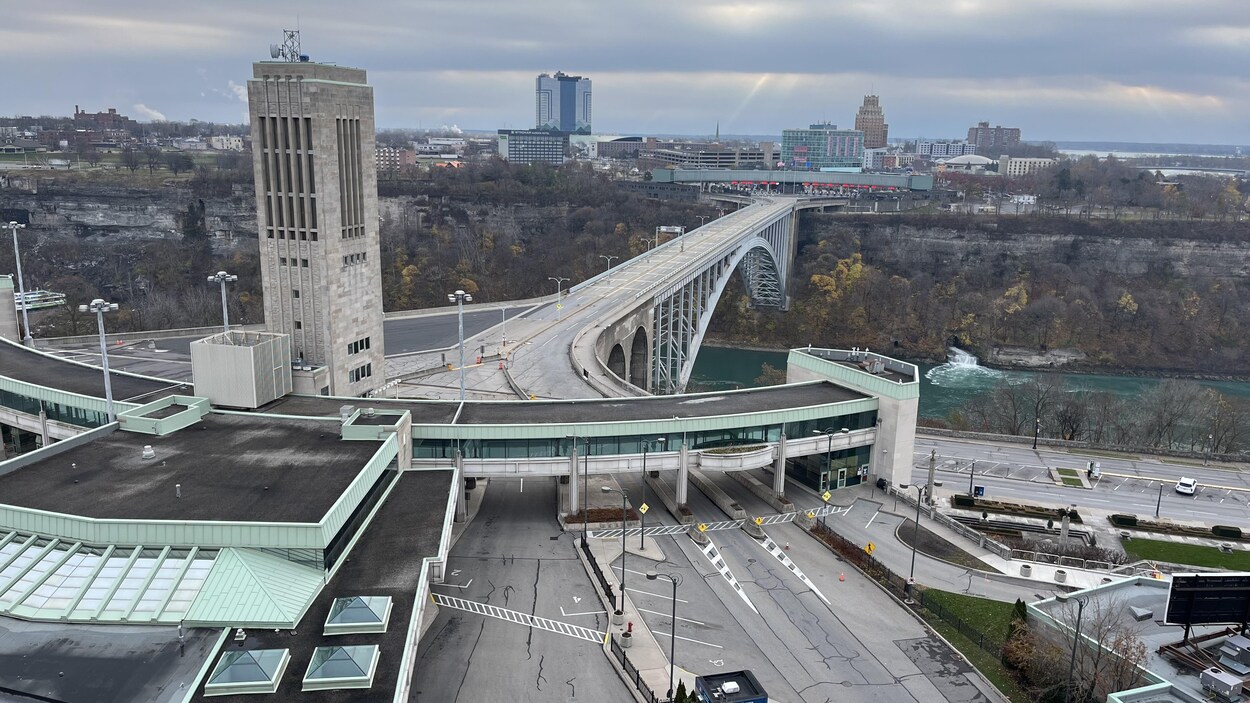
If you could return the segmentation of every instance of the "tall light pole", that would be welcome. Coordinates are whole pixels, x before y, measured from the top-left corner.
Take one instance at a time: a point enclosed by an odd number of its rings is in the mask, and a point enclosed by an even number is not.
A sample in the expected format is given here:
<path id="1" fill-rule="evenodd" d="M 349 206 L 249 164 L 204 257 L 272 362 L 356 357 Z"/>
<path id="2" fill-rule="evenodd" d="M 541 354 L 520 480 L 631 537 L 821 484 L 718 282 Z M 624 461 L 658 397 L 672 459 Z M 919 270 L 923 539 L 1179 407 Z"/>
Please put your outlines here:
<path id="1" fill-rule="evenodd" d="M 507 306 L 502 305 L 498 306 L 501 313 L 501 349 L 506 346 L 506 314 Z"/>
<path id="2" fill-rule="evenodd" d="M 670 683 L 666 698 L 671 700 L 674 694 L 675 656 L 676 605 L 677 599 L 677 588 L 682 582 L 682 576 L 678 574 L 669 574 L 650 571 L 645 576 L 649 580 L 665 579 L 671 581 L 673 591 L 672 602 L 670 656 Z"/>
<path id="3" fill-rule="evenodd" d="M 19 229 L 24 229 L 27 225 L 13 221 L 9 221 L 6 226 L 11 230 L 12 234 L 18 281 L 18 299 L 22 312 L 24 333 L 23 344 L 27 346 L 33 346 L 33 338 L 31 334 L 28 316 L 28 302 L 25 297 L 24 281 L 22 271 L 18 237 L 17 233 Z"/>
<path id="4" fill-rule="evenodd" d="M 1088 597 L 1073 596 L 1065 593 L 1056 596 L 1056 600 L 1062 603 L 1066 603 L 1070 600 L 1075 600 L 1078 605 L 1077 619 L 1076 619 L 1068 680 L 1064 699 L 1065 703 L 1070 703 L 1072 696 L 1072 688 L 1075 669 L 1075 663 L 1077 647 L 1079 642 L 1081 622 L 1084 608 L 1088 603 Z"/>
<path id="5" fill-rule="evenodd" d="M 588 538 L 589 504 L 588 481 L 588 477 L 590 445 L 589 437 L 582 438 L 575 435 L 566 435 L 572 442 L 575 449 L 578 439 L 585 439 L 585 457 L 584 462 L 582 500 L 583 518 L 583 527 L 581 539 L 582 547 L 586 546 Z"/>
<path id="6" fill-rule="evenodd" d="M 709 215 L 697 215 L 699 216 L 695 216 L 700 220 L 700 227 L 702 227 L 705 223 L 708 218 L 709 220 Z"/>
<path id="7" fill-rule="evenodd" d="M 1204 467 L 1208 465 L 1211 453 L 1213 452 L 1213 434 L 1209 434 L 1207 440 L 1206 452 L 1204 456 L 1204 461 L 1203 463 Z"/>
<path id="8" fill-rule="evenodd" d="M 556 306 L 557 312 L 557 320 L 562 320 L 562 315 L 561 286 L 563 282 L 571 280 L 566 277 L 548 277 L 548 280 L 556 282 L 557 288 Z"/>
<path id="9" fill-rule="evenodd" d="M 456 304 L 458 313 L 459 368 L 459 383 L 460 391 L 459 398 L 462 403 L 465 399 L 464 338 L 463 315 L 463 303 L 473 301 L 472 295 L 462 290 L 456 290 L 454 293 L 448 294 L 448 301 Z"/>
<path id="10" fill-rule="evenodd" d="M 601 259 L 606 259 L 606 271 L 608 274 L 608 282 L 611 283 L 612 274 L 611 273 L 612 265 L 612 261 L 616 259 L 621 258 L 619 256 L 599 255 Z"/>
<path id="11" fill-rule="evenodd" d="M 834 427 L 830 427 L 823 430 L 813 430 L 813 434 L 824 434 L 827 438 L 826 463 L 826 472 L 832 475 L 832 444 L 834 433 Z M 825 491 L 822 491 L 821 498 L 826 504 L 826 509 L 828 501 L 824 499 L 824 492 L 828 492 L 828 486 L 826 483 Z M 826 527 L 825 514 L 822 513 L 821 520 L 822 529 Z M 843 434 L 849 434 L 850 430 L 847 428 L 841 428 L 837 431 Z"/>
<path id="12" fill-rule="evenodd" d="M 617 610 L 618 614 L 623 612 L 625 601 L 626 557 L 626 548 L 625 537 L 627 513 L 626 514 L 627 507 L 628 495 L 626 490 L 622 488 L 614 488 L 604 485 L 601 489 L 604 494 L 615 492 L 622 494 L 622 532 L 621 536 L 622 556 L 621 554 L 620 604 Z"/>
<path id="13" fill-rule="evenodd" d="M 103 317 L 104 313 L 118 310 L 118 304 L 110 303 L 98 298 L 87 304 L 79 305 L 79 311 L 83 313 L 91 312 L 96 314 L 97 318 L 100 349 L 105 388 L 108 420 L 111 424 L 115 420 L 114 407 L 111 385 L 111 380 L 108 362 L 107 349 Z"/>
<path id="14" fill-rule="evenodd" d="M 1037 449 L 1038 437 L 1040 433 L 1040 417 L 1035 416 L 1035 430 L 1033 438 L 1032 447 L 1033 451 Z"/>
<path id="15" fill-rule="evenodd" d="M 974 487 L 975 467 L 976 461 L 975 459 L 970 462 L 970 469 L 969 498 L 974 498 Z"/>
<path id="16" fill-rule="evenodd" d="M 643 492 L 642 499 L 644 504 L 646 503 L 647 489 L 647 475 L 646 464 L 647 452 L 653 440 L 643 440 L 642 445 L 642 470 Z M 640 512 L 640 549 L 645 549 L 645 512 Z M 661 446 L 666 441 L 666 437 L 660 437 L 653 441 Z"/>
<path id="17" fill-rule="evenodd" d="M 222 307 L 224 332 L 228 333 L 230 330 L 227 299 L 226 286 L 227 282 L 236 282 L 239 276 L 229 274 L 224 271 L 219 271 L 206 279 L 210 283 L 215 282 L 220 284 Z"/>
<path id="18" fill-rule="evenodd" d="M 917 484 L 916 486 L 918 493 L 916 504 L 916 513 L 912 547 L 911 563 L 909 577 L 905 587 L 905 598 L 904 602 L 908 604 L 913 604 L 912 593 L 914 586 L 914 576 L 917 546 L 919 537 L 919 528 L 921 497 L 924 486 Z M 905 490 L 911 487 L 909 484 L 900 484 L 900 488 Z"/>

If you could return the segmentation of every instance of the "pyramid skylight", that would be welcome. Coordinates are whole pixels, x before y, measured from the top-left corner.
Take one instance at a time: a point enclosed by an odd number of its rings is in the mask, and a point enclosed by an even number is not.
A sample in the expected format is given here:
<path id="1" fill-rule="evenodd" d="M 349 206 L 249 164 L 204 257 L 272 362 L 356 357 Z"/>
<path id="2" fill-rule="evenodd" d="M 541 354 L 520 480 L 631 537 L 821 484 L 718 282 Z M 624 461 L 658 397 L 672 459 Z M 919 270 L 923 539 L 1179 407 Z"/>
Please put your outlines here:
<path id="1" fill-rule="evenodd" d="M 279 681 L 290 659 L 289 650 L 285 649 L 230 651 L 224 654 L 211 674 L 204 688 L 205 697 L 242 694 L 273 694 L 277 689 Z"/>
<path id="2" fill-rule="evenodd" d="M 353 596 L 334 600 L 325 624 L 324 635 L 368 633 L 382 633 L 386 631 L 393 603 L 389 596 Z"/>
<path id="3" fill-rule="evenodd" d="M 327 647 L 319 647 L 315 650 L 304 678 L 302 687 L 302 691 L 340 689 L 367 688 L 371 687 L 378 660 L 379 648 L 376 644 L 367 646 Z"/>

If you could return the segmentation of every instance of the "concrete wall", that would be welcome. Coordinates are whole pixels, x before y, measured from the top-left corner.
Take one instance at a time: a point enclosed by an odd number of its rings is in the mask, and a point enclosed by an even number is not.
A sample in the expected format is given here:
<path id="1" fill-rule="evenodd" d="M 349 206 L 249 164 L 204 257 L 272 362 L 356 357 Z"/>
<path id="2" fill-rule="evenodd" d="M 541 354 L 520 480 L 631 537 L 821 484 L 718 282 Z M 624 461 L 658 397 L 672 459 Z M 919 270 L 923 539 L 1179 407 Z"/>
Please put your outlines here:
<path id="1" fill-rule="evenodd" d="M 649 391 L 653 379 L 651 365 L 654 340 L 654 309 L 649 298 L 644 303 L 620 318 L 601 333 L 595 343 L 595 354 L 605 369 L 609 369 L 608 362 L 614 347 L 619 344 L 623 351 L 625 359 L 625 376 L 621 379 L 626 383 L 630 383 L 632 377 L 646 378 L 644 383 L 635 385 Z M 635 335 L 639 329 L 644 330 L 646 339 L 645 356 L 642 361 L 643 368 L 639 370 L 632 354 Z"/>
<path id="2" fill-rule="evenodd" d="M 4 275 L 0 277 L 0 336 L 14 342 L 20 342 L 19 323 L 19 315 L 15 305 L 14 281 L 12 276 Z"/>

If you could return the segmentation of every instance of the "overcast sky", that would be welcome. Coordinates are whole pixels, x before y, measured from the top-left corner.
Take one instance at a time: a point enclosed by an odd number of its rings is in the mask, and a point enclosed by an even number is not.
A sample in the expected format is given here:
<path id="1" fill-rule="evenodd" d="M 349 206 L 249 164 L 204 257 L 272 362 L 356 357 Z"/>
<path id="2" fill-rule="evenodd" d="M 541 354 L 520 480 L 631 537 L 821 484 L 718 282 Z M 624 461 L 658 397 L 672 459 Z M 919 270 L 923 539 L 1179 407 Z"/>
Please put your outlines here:
<path id="1" fill-rule="evenodd" d="M 593 79 L 593 130 L 606 134 L 711 134 L 718 120 L 724 134 L 779 134 L 782 129 L 825 119 L 849 127 L 864 94 L 879 93 L 893 137 L 962 138 L 977 121 L 1020 127 L 1025 140 L 1089 140 L 1250 144 L 1250 0 L 782 0 L 778 2 L 674 0 L 215 0 L 209 4 L 163 0 L 4 0 L 4 21 L 0 23 L 0 61 L 5 68 L 0 114 L 71 114 L 75 103 L 89 112 L 114 107 L 139 119 L 246 121 L 245 90 L 252 61 L 268 59 L 268 46 L 299 21 L 304 52 L 316 60 L 366 68 L 375 91 L 379 127 L 532 128 L 535 74 L 560 70 Z"/>

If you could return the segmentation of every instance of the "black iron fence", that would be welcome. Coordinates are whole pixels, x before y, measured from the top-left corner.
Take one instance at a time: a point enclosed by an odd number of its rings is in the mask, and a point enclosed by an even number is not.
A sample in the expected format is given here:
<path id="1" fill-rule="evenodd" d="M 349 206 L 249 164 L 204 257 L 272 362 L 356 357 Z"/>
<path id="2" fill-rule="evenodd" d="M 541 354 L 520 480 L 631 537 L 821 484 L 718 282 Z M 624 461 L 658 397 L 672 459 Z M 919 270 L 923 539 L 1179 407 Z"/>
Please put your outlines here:
<path id="1" fill-rule="evenodd" d="M 936 597 L 928 595 L 923 588 L 909 588 L 907 579 L 895 573 L 858 545 L 817 523 L 811 532 L 840 556 L 888 590 L 903 598 L 911 597 L 920 606 L 957 630 L 965 637 L 983 650 L 1001 659 L 1005 641 L 970 624 L 943 606 Z"/>
<path id="2" fill-rule="evenodd" d="M 584 553 L 594 575 L 599 585 L 607 600 L 611 603 L 616 603 L 616 598 L 613 585 L 606 577 L 592 553 L 587 542 L 580 541 L 581 548 Z"/>
<path id="3" fill-rule="evenodd" d="M 670 699 L 658 695 L 643 681 L 640 673 L 634 664 L 630 661 L 617 637 L 611 637 L 610 646 L 612 654 L 622 666 L 626 674 L 626 678 L 631 681 L 647 703 L 671 703 Z"/>

